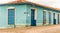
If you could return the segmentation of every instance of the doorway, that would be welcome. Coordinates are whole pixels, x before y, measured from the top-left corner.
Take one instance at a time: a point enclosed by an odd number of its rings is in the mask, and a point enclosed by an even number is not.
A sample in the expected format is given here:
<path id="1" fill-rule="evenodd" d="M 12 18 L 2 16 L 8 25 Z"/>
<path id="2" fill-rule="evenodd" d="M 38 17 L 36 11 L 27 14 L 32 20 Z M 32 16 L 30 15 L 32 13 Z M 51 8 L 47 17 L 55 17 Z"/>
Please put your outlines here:
<path id="1" fill-rule="evenodd" d="M 56 16 L 54 12 L 53 15 L 53 24 L 56 25 L 56 17 L 55 19 Z"/>
<path id="2" fill-rule="evenodd" d="M 59 13 L 58 16 L 58 25 L 60 21 L 59 20 L 60 16 L 59 18 Z"/>
<path id="3" fill-rule="evenodd" d="M 36 23 L 35 16 L 36 18 L 35 13 L 35 9 L 31 9 L 31 26 L 36 26 Z"/>
<path id="4" fill-rule="evenodd" d="M 15 9 L 8 9 L 8 25 L 14 25 L 15 28 Z"/>

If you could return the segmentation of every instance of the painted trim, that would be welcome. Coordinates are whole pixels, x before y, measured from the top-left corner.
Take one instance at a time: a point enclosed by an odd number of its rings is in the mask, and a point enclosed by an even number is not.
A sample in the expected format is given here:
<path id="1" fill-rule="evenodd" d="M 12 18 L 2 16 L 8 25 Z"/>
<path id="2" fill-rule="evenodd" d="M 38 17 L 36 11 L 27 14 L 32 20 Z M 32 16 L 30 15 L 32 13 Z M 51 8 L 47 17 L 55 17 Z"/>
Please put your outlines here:
<path id="1" fill-rule="evenodd" d="M 35 10 L 35 15 L 34 19 L 37 20 L 37 9 L 35 8 L 30 8 L 30 10 L 33 9 Z"/>
<path id="2" fill-rule="evenodd" d="M 46 11 L 48 10 L 44 10 L 42 11 Z"/>
<path id="3" fill-rule="evenodd" d="M 58 24 L 60 24 L 60 14 L 58 12 L 57 16 L 58 14 Z"/>
<path id="4" fill-rule="evenodd" d="M 9 9 L 14 9 L 16 8 L 11 6 L 9 7 L 7 8 Z"/>
<path id="5" fill-rule="evenodd" d="M 15 26 L 16 22 L 16 11 L 15 7 L 11 6 L 7 8 L 7 23 L 8 21 L 8 9 L 14 9 L 15 13 L 15 19 L 14 26 Z M 7 25 L 9 25 L 8 22 Z M 15 28 L 15 27 L 14 27 L 14 28 Z"/>
<path id="6" fill-rule="evenodd" d="M 52 17 L 51 19 L 52 15 L 51 11 L 48 12 L 49 14 L 48 18 L 49 16 L 49 24 L 53 23 L 52 22 Z"/>
<path id="7" fill-rule="evenodd" d="M 46 25 L 46 10 L 43 10 L 43 25 Z"/>

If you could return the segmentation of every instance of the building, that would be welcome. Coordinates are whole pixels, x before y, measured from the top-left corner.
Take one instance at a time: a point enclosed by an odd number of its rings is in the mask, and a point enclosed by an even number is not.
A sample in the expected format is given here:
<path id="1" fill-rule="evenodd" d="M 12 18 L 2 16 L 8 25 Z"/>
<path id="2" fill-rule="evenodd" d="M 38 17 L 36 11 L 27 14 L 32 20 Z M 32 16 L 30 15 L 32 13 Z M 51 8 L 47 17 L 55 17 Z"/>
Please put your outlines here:
<path id="1" fill-rule="evenodd" d="M 18 1 L 11 2 L 4 4 L 0 4 L 0 28 L 11 28 L 25 26 L 34 26 L 47 25 L 51 24 L 55 25 L 60 23 L 59 19 L 60 21 L 60 9 L 47 6 L 41 5 L 42 4 L 38 4 L 31 2 L 29 2 L 25 0 L 20 0 Z"/>

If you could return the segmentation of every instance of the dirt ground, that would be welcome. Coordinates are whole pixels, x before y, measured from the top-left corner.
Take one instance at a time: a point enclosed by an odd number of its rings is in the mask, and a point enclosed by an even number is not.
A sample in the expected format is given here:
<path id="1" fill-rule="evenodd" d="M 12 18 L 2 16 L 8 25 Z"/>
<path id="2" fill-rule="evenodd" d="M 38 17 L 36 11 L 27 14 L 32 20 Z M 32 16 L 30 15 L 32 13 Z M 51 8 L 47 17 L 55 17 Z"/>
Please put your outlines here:
<path id="1" fill-rule="evenodd" d="M 0 33 L 60 33 L 60 25 L 54 25 L 50 26 L 41 26 L 33 27 L 29 27 L 17 28 L 5 29 L 0 29 Z"/>

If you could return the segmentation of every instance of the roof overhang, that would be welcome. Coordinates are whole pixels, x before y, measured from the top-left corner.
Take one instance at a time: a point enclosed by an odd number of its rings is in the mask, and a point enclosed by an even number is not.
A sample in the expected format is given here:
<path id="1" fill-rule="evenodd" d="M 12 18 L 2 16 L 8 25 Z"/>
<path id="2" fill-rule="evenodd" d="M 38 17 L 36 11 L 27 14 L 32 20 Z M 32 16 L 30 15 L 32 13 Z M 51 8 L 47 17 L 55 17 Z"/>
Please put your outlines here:
<path id="1" fill-rule="evenodd" d="M 32 2 L 25 0 L 18 0 L 16 1 L 3 4 L 0 4 L 1 5 L 5 5 L 9 4 L 7 5 L 14 4 L 30 4 L 42 7 L 51 9 L 60 11 L 60 9 L 59 8 L 55 8 L 48 6 L 44 6 L 46 5 L 39 4 Z"/>

